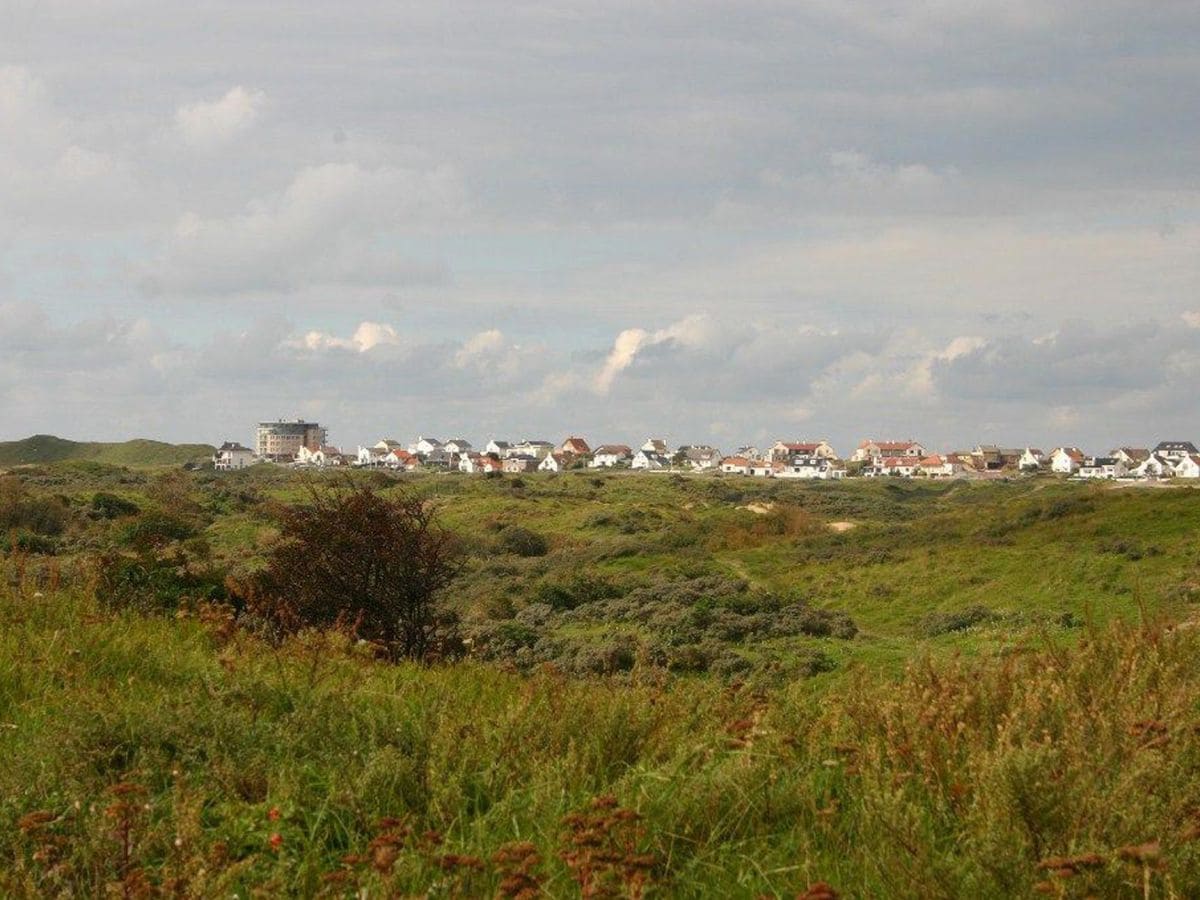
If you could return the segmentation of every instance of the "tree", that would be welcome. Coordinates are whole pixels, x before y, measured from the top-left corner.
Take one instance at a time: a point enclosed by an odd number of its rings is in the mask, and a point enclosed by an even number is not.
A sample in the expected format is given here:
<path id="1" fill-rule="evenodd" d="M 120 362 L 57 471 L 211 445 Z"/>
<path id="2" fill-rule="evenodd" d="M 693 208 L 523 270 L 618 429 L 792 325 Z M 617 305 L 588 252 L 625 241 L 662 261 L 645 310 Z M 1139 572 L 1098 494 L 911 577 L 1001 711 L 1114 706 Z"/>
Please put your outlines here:
<path id="1" fill-rule="evenodd" d="M 366 484 L 325 492 L 314 489 L 308 503 L 284 507 L 280 512 L 281 541 L 274 549 L 254 593 L 259 610 L 289 632 L 308 627 L 345 627 L 380 646 L 390 658 L 424 661 L 449 652 L 448 641 L 457 620 L 444 606 L 441 595 L 461 570 L 463 557 L 459 540 L 439 526 L 433 509 L 427 502 L 407 494 L 385 497 Z"/>

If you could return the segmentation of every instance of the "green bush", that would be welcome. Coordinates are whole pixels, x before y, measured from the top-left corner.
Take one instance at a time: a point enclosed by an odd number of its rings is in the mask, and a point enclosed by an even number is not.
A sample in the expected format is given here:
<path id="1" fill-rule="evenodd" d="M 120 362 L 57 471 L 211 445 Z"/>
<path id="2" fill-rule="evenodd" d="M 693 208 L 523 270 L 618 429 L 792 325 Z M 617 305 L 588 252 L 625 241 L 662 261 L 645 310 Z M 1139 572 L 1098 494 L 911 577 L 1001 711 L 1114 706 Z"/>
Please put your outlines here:
<path id="1" fill-rule="evenodd" d="M 140 511 L 140 507 L 132 501 L 108 492 L 98 492 L 93 495 L 89 508 L 92 514 L 98 518 L 109 519 L 114 519 L 136 514 Z"/>
<path id="2" fill-rule="evenodd" d="M 502 530 L 498 538 L 498 544 L 502 552 L 523 557 L 538 557 L 543 556 L 549 551 L 549 541 L 542 535 L 522 526 L 510 526 Z"/>
<path id="3" fill-rule="evenodd" d="M 925 636 L 932 637 L 966 630 L 977 625 L 993 621 L 999 616 L 984 605 L 974 605 L 958 611 L 932 613 L 921 619 L 920 630 Z"/>

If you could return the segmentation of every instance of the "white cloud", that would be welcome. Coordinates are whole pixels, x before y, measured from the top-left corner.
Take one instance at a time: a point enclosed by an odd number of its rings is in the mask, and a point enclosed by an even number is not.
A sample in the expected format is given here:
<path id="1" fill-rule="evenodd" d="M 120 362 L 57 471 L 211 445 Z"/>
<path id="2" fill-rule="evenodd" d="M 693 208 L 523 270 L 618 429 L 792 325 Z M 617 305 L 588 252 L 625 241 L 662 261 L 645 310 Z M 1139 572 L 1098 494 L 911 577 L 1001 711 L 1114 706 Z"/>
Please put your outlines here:
<path id="1" fill-rule="evenodd" d="M 388 240 L 389 234 L 427 231 L 462 216 L 466 207 L 465 190 L 454 168 L 444 165 L 427 170 L 390 167 L 368 168 L 349 162 L 306 167 L 277 198 L 254 200 L 240 213 L 224 218 L 203 218 L 191 212 L 180 218 L 163 257 L 149 272 L 145 283 L 151 290 L 184 293 L 234 294 L 254 290 L 288 290 L 303 285 L 336 283 L 359 284 L 382 283 L 397 284 L 436 281 L 444 276 L 439 263 L 414 260 Z"/>
<path id="2" fill-rule="evenodd" d="M 364 321 L 358 325 L 354 333 L 347 339 L 329 333 L 316 330 L 309 331 L 300 338 L 286 342 L 291 346 L 312 350 L 341 349 L 361 353 L 365 353 L 379 346 L 392 346 L 400 344 L 400 336 L 393 326 L 389 324 Z"/>
<path id="3" fill-rule="evenodd" d="M 179 132 L 187 142 L 198 148 L 211 149 L 227 143 L 233 138 L 253 125 L 266 101 L 265 92 L 258 90 L 249 90 L 240 85 L 232 88 L 217 100 L 203 101 L 181 106 L 175 112 L 175 123 Z"/>

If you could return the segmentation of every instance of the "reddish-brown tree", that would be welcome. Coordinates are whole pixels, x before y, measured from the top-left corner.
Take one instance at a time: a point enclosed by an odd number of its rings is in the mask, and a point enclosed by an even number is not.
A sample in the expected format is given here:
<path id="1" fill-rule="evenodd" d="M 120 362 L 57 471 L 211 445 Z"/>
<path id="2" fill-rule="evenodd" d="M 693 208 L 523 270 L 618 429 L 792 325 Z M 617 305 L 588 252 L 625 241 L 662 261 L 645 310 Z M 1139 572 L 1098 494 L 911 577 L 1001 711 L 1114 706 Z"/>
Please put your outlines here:
<path id="1" fill-rule="evenodd" d="M 452 650 L 455 616 L 444 606 L 444 592 L 461 570 L 463 556 L 458 538 L 438 525 L 433 506 L 411 495 L 384 496 L 369 486 L 354 485 L 331 491 L 313 490 L 308 503 L 285 506 L 280 512 L 281 537 L 257 586 L 257 606 L 286 631 L 309 627 L 345 627 L 382 648 L 390 658 L 426 661 Z"/>

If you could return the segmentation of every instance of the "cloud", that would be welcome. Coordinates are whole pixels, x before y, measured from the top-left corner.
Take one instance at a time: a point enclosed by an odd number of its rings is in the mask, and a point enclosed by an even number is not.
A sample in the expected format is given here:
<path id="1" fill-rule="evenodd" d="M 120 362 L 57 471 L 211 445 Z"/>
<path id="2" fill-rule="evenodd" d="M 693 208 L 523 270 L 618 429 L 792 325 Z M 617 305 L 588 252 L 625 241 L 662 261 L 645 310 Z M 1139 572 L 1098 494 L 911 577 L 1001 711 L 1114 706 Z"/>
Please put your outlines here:
<path id="1" fill-rule="evenodd" d="M 349 338 L 341 338 L 329 333 L 315 330 L 305 333 L 303 337 L 290 342 L 291 346 L 300 347 L 310 350 L 335 349 L 350 350 L 359 353 L 365 353 L 379 346 L 392 346 L 400 344 L 400 336 L 394 327 L 389 324 L 364 321 L 360 324 Z"/>
<path id="2" fill-rule="evenodd" d="M 260 90 L 248 90 L 240 85 L 232 88 L 217 100 L 198 102 L 178 107 L 175 114 L 175 125 L 181 136 L 190 144 L 201 149 L 211 149 L 224 145 L 254 124 L 266 100 L 266 94 Z"/>
<path id="3" fill-rule="evenodd" d="M 180 218 L 161 260 L 145 276 L 144 284 L 150 291 L 186 294 L 230 294 L 259 290 L 285 291 L 311 284 L 431 283 L 445 277 L 440 262 L 411 258 L 389 234 L 431 229 L 461 216 L 466 206 L 465 190 L 453 167 L 440 166 L 427 170 L 390 167 L 365 168 L 355 163 L 328 163 L 302 169 L 278 197 L 253 202 L 237 215 L 209 219 L 190 212 Z"/>

